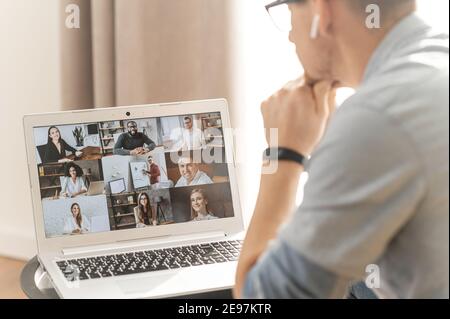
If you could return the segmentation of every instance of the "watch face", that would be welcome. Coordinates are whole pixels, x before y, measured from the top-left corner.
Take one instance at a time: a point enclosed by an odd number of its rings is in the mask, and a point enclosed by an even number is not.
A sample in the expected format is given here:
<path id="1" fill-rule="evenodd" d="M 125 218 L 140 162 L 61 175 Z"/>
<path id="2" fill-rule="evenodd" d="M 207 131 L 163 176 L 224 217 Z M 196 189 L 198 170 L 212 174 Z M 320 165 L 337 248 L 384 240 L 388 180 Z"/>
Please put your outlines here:
<path id="1" fill-rule="evenodd" d="M 278 150 L 276 149 L 267 149 L 263 154 L 263 158 L 267 160 L 278 160 Z"/>

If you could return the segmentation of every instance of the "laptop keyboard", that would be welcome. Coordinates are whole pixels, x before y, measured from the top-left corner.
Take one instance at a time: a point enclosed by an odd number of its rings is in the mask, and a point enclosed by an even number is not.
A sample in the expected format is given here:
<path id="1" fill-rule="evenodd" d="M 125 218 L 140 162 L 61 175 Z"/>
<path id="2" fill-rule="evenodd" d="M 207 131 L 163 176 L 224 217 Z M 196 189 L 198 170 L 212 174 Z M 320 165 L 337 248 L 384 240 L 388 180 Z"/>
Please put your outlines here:
<path id="1" fill-rule="evenodd" d="M 118 276 L 148 272 L 189 267 L 234 261 L 238 260 L 241 247 L 242 247 L 242 241 L 223 241 L 211 243 L 153 250 L 94 257 L 74 259 L 56 262 L 58 266 L 68 281 L 95 279 L 100 278 Z"/>

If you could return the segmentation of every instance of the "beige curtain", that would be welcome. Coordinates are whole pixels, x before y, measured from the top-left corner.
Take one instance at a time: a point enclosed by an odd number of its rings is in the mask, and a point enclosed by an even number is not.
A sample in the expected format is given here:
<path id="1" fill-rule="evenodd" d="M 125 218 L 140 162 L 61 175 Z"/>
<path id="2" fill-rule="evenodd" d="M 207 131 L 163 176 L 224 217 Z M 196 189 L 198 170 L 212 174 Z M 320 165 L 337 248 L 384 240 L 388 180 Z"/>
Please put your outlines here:
<path id="1" fill-rule="evenodd" d="M 65 14 L 65 7 L 69 4 L 78 4 L 81 12 L 81 29 L 71 29 L 61 26 L 61 71 L 62 109 L 72 109 L 129 105 L 222 97 L 231 98 L 230 78 L 229 13 L 229 1 L 217 0 L 62 0 L 60 13 Z M 59 19 L 64 23 L 65 19 Z"/>

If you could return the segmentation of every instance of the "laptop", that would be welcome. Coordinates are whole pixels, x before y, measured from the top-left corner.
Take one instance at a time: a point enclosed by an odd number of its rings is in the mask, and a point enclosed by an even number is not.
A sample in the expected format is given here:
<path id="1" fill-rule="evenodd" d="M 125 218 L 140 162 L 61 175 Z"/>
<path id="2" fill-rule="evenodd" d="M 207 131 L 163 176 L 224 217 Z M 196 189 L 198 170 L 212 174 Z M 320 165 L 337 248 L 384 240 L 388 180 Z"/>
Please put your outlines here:
<path id="1" fill-rule="evenodd" d="M 95 181 L 90 183 L 89 188 L 86 194 L 87 196 L 91 196 L 100 195 L 104 193 L 105 186 L 104 182 Z"/>
<path id="2" fill-rule="evenodd" d="M 233 287 L 238 259 L 244 233 L 244 229 L 236 176 L 230 120 L 226 99 L 209 100 L 28 115 L 23 118 L 39 261 L 51 280 L 59 296 L 63 298 L 166 298 L 224 290 Z M 49 196 L 61 187 L 54 176 L 64 171 L 64 158 L 54 158 L 42 163 L 37 155 L 37 148 L 48 143 L 62 143 L 77 149 L 83 149 L 83 141 L 75 137 L 73 132 L 76 128 L 92 141 L 97 141 L 98 154 L 91 154 L 81 166 L 88 167 L 100 180 L 95 188 L 102 191 L 89 191 L 86 196 L 59 198 Z M 150 179 L 157 180 L 161 171 L 167 174 L 170 184 L 159 183 L 143 189 L 134 189 L 129 163 L 139 161 L 146 162 Z M 153 163 L 148 163 L 148 158 L 155 146 L 164 153 L 154 157 Z M 213 140 L 202 137 L 206 129 L 218 138 Z M 191 159 L 183 168 L 179 167 L 180 156 Z M 190 140 L 178 141 L 170 140 L 175 136 L 183 139 L 185 135 Z M 185 146 L 183 150 L 173 150 L 177 143 Z M 173 135 L 174 131 L 186 133 Z M 224 171 L 229 176 L 223 179 Z"/>

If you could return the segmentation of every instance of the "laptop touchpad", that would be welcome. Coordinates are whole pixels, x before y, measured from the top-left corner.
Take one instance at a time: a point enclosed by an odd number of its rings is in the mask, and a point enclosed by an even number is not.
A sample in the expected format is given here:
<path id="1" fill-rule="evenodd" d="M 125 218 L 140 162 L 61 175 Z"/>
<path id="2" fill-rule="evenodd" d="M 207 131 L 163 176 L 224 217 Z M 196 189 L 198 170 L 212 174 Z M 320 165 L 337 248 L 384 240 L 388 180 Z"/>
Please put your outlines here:
<path id="1" fill-rule="evenodd" d="M 117 280 L 117 284 L 124 294 L 136 294 L 141 296 L 146 293 L 150 293 L 153 295 L 164 294 L 178 287 L 178 289 L 183 286 L 182 279 L 179 273 L 173 273 L 169 274 L 160 274 L 157 276 L 151 276 L 138 278 L 126 279 Z"/>

